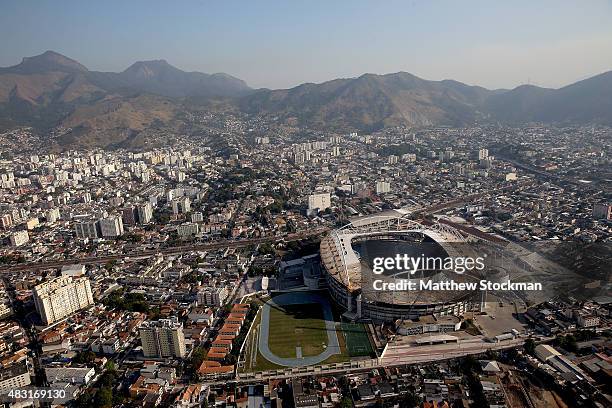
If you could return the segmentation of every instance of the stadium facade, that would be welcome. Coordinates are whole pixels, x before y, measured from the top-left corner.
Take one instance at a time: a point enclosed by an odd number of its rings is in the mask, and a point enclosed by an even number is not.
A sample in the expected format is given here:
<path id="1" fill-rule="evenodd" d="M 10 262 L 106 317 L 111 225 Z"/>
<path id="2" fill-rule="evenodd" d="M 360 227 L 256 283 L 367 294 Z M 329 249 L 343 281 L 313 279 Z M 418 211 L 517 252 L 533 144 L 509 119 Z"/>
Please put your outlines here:
<path id="1" fill-rule="evenodd" d="M 450 257 L 462 256 L 466 246 L 467 239 L 461 232 L 445 224 L 417 222 L 404 217 L 381 215 L 361 218 L 333 231 L 322 240 L 320 247 L 321 263 L 331 298 L 345 311 L 344 317 L 354 321 L 358 320 L 371 321 L 378 323 L 393 322 L 399 319 L 414 319 L 427 315 L 461 315 L 467 311 L 480 308 L 479 294 L 468 291 L 412 291 L 390 292 L 377 291 L 373 289 L 372 280 L 381 278 L 390 281 L 397 280 L 396 276 L 373 275 L 367 263 L 372 260 L 356 250 L 357 246 L 364 253 L 363 245 L 375 245 L 379 254 L 388 250 L 387 256 L 394 257 L 400 245 L 420 253 L 424 245 L 440 254 Z M 410 276 L 409 279 L 425 279 L 437 281 L 452 279 L 458 282 L 474 279 L 470 274 L 456 274 L 452 272 L 438 270 Z"/>

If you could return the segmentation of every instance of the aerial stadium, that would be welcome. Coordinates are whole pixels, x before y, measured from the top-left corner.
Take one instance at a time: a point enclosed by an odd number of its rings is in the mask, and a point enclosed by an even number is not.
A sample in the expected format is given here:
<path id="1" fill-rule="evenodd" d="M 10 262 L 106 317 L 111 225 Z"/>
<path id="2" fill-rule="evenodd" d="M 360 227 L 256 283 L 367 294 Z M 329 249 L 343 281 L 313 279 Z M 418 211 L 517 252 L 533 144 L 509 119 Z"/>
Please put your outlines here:
<path id="1" fill-rule="evenodd" d="M 469 310 L 480 307 L 479 293 L 475 291 L 435 291 L 427 290 L 387 291 L 373 290 L 372 279 L 383 279 L 389 282 L 398 282 L 398 274 L 377 275 L 372 273 L 373 260 L 377 257 L 392 257 L 399 253 L 406 253 L 412 256 L 445 257 L 449 258 L 469 255 L 464 252 L 469 251 L 468 238 L 459 231 L 445 224 L 419 222 L 399 216 L 378 215 L 361 218 L 333 231 L 322 240 L 320 247 L 321 260 L 330 295 L 334 302 L 345 310 L 344 317 L 352 321 L 371 321 L 377 323 L 391 322 L 401 319 L 414 319 L 426 315 L 460 315 Z M 459 283 L 477 280 L 478 276 L 473 273 L 458 274 L 452 271 L 438 268 L 417 271 L 412 274 L 403 274 L 408 280 L 417 281 L 430 280 L 436 282 L 452 280 Z"/>

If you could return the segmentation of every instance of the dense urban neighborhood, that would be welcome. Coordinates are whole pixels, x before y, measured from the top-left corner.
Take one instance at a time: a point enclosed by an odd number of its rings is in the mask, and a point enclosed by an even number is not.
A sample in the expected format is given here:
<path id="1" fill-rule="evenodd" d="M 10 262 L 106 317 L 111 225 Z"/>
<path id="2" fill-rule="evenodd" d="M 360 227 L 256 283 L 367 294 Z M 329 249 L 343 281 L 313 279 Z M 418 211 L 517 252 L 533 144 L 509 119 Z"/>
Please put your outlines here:
<path id="1" fill-rule="evenodd" d="M 2 278 L 0 317 L 0 390 L 5 401 L 12 388 L 62 391 L 46 401 L 54 405 L 93 406 L 258 407 L 610 407 L 611 346 L 610 245 L 612 221 L 610 128 L 601 126 L 565 126 L 394 127 L 370 133 L 333 133 L 280 125 L 268 118 L 192 112 L 185 134 L 151 134 L 151 146 L 140 149 L 41 150 L 37 133 L 26 127 L 1 134 L 0 189 L 0 271 Z M 370 306 L 358 299 L 354 310 L 337 282 L 351 287 L 351 282 L 334 279 L 326 236 L 337 236 L 345 225 L 381 216 L 402 220 L 401 228 L 449 228 L 467 241 L 501 245 L 525 256 L 524 269 L 542 280 L 544 293 L 490 291 L 450 309 L 434 309 L 399 319 L 367 314 Z M 554 265 L 551 273 L 538 275 L 537 262 Z M 40 404 L 29 394 L 18 405 Z M 155 144 L 156 137 L 175 141 L 166 147 Z"/>

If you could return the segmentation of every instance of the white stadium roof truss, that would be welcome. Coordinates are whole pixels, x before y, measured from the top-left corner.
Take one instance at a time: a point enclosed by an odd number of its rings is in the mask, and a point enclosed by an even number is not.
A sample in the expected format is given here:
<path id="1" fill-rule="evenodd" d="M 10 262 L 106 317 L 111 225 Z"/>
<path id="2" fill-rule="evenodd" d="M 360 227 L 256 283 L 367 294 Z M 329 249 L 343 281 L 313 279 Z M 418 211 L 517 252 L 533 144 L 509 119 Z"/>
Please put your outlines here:
<path id="1" fill-rule="evenodd" d="M 434 231 L 445 237 L 447 241 L 460 242 L 466 241 L 466 237 L 456 229 L 448 225 L 439 223 L 435 223 L 429 226 L 424 225 L 416 221 L 407 218 L 392 216 L 374 216 L 366 219 L 352 222 L 334 231 L 337 234 L 352 234 L 357 235 L 380 232 L 420 232 L 422 233 Z M 355 222 L 359 224 L 354 226 Z M 364 223 L 359 225 L 360 222 Z"/>
<path id="2" fill-rule="evenodd" d="M 420 233 L 428 236 L 440 243 L 445 242 L 466 242 L 468 239 L 456 229 L 450 226 L 439 223 L 435 223 L 431 225 L 425 225 L 408 218 L 393 216 L 373 216 L 354 221 L 336 230 L 331 233 L 337 250 L 340 252 L 341 265 L 337 265 L 340 273 L 344 274 L 344 278 L 349 287 L 351 282 L 351 266 L 354 262 L 353 258 L 355 257 L 351 245 L 351 241 L 355 238 L 364 235 L 383 233 L 404 233 L 411 232 Z"/>

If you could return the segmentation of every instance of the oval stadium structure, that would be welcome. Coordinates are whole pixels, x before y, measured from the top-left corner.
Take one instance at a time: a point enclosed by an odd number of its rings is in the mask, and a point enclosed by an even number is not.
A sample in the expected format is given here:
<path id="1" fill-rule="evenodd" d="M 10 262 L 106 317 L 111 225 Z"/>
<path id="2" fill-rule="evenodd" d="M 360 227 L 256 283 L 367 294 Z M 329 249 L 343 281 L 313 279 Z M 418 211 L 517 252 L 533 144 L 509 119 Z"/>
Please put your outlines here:
<path id="1" fill-rule="evenodd" d="M 447 257 L 465 256 L 467 238 L 457 230 L 444 224 L 436 223 L 427 224 L 396 216 L 379 215 L 361 218 L 333 231 L 322 240 L 320 247 L 321 261 L 331 298 L 346 311 L 343 316 L 351 320 L 369 320 L 377 323 L 392 322 L 401 319 L 414 319 L 424 315 L 460 315 L 477 303 L 477 293 L 468 291 L 436 291 L 428 290 L 386 291 L 374 290 L 373 279 L 396 283 L 400 279 L 416 281 L 427 280 L 438 282 L 452 279 L 456 282 L 464 282 L 475 279 L 469 273 L 459 274 L 452 271 L 440 270 L 419 271 L 413 274 L 403 273 L 376 275 L 372 273 L 372 262 L 374 257 L 394 257 L 399 253 L 406 253 L 410 256 Z"/>

